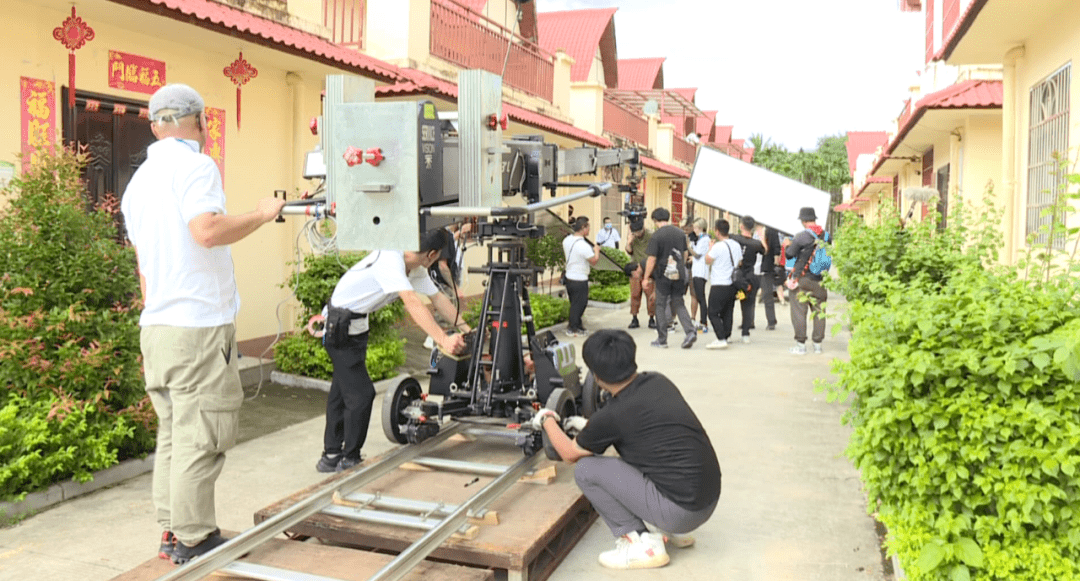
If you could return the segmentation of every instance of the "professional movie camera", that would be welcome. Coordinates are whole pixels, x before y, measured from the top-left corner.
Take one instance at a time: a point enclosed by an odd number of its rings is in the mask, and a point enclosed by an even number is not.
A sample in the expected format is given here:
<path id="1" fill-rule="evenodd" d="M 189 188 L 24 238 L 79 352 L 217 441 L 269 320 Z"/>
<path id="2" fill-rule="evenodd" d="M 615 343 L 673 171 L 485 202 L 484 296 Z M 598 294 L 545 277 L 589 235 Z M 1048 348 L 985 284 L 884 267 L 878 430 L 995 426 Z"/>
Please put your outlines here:
<path id="1" fill-rule="evenodd" d="M 477 237 L 487 245 L 487 265 L 469 270 L 488 276 L 478 324 L 466 337 L 467 350 L 459 355 L 433 351 L 428 392 L 413 378 L 404 379 L 385 394 L 381 417 L 385 436 L 397 443 L 418 443 L 437 434 L 441 423 L 450 420 L 505 424 L 526 424 L 541 406 L 556 410 L 562 417 L 592 414 L 605 399 L 589 374 L 582 382 L 572 343 L 561 342 L 550 332 L 536 334 L 527 283 L 539 270 L 526 258 L 525 240 L 542 236 L 544 228 L 536 223 L 535 213 L 583 198 L 604 195 L 614 186 L 610 183 L 558 181 L 560 177 L 594 174 L 602 167 L 630 170 L 619 190 L 637 189 L 639 156 L 637 149 L 602 149 L 587 147 L 563 150 L 537 136 L 502 138 L 508 120 L 502 112 L 501 78 L 485 71 L 461 71 L 459 78 L 459 109 L 455 123 L 437 111 L 433 102 L 374 102 L 374 83 L 352 76 L 328 76 L 322 118 L 318 121 L 322 150 L 309 154 L 304 177 L 319 177 L 319 170 L 325 168 L 325 198 L 290 203 L 289 213 L 315 215 L 335 214 L 339 250 L 418 250 L 422 232 L 478 216 Z M 521 427 L 516 441 L 528 454 L 542 447 L 542 433 Z M 554 198 L 559 187 L 581 190 Z M 552 198 L 542 200 L 545 188 Z"/>

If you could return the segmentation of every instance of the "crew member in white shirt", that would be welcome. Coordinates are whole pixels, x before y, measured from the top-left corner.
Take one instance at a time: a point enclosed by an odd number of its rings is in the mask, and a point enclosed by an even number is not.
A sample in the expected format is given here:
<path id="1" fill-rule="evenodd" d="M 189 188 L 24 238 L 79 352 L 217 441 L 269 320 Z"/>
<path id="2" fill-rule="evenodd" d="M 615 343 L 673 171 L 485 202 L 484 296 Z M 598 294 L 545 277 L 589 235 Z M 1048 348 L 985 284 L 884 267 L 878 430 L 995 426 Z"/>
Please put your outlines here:
<path id="1" fill-rule="evenodd" d="M 717 338 L 705 347 L 709 349 L 727 349 L 733 323 L 733 310 L 736 298 L 736 290 L 733 285 L 732 276 L 742 257 L 742 247 L 736 242 L 729 239 L 730 223 L 725 219 L 716 220 L 714 233 L 715 237 L 705 258 L 706 264 L 710 265 L 710 295 L 708 301 L 709 319 Z"/>
<path id="2" fill-rule="evenodd" d="M 240 304 L 229 247 L 279 215 L 285 201 L 269 197 L 258 200 L 254 211 L 237 215 L 227 215 L 221 175 L 213 159 L 203 153 L 207 127 L 202 96 L 185 84 L 169 84 L 157 90 L 149 101 L 149 118 L 156 141 L 147 148 L 147 160 L 137 169 L 124 193 L 121 206 L 129 238 L 136 249 L 144 307 L 140 317 L 140 340 L 147 392 L 158 418 L 157 443 L 153 474 L 153 498 L 157 519 L 162 528 L 159 556 L 179 564 L 203 554 L 224 543 L 215 519 L 215 482 L 224 465 L 226 451 L 235 444 L 243 392 L 239 375 L 235 320 Z"/>
<path id="3" fill-rule="evenodd" d="M 573 233 L 564 238 L 562 243 L 566 260 L 566 282 L 565 287 L 570 301 L 569 322 L 565 333 L 570 337 L 588 335 L 581 320 L 588 301 L 588 281 L 591 268 L 599 261 L 600 247 L 587 239 L 590 229 L 588 217 L 580 216 L 572 223 Z"/>
<path id="4" fill-rule="evenodd" d="M 689 248 L 689 252 L 693 257 L 691 269 L 694 295 L 700 308 L 700 320 L 699 331 L 708 332 L 708 302 L 705 292 L 706 284 L 709 273 L 709 267 L 706 263 L 705 258 L 710 246 L 710 238 L 707 232 L 707 224 L 704 218 L 699 217 L 693 220 L 693 230 L 698 239 Z"/>
<path id="5" fill-rule="evenodd" d="M 618 249 L 621 238 L 618 230 L 614 227 L 610 218 L 605 217 L 603 220 L 603 227 L 596 237 L 596 243 L 601 246 Z"/>
<path id="6" fill-rule="evenodd" d="M 347 340 L 339 346 L 324 335 L 324 344 L 333 364 L 333 374 L 327 405 L 323 452 L 315 468 L 320 472 L 331 472 L 351 469 L 362 461 L 361 450 L 366 440 L 375 392 L 374 384 L 367 370 L 368 318 L 370 314 L 400 298 L 413 321 L 432 337 L 443 350 L 449 353 L 459 353 L 466 346 L 461 334 L 448 334 L 440 326 L 418 294 L 427 295 L 438 312 L 462 332 L 469 332 L 469 326 L 460 318 L 460 314 L 448 297 L 440 292 L 428 271 L 452 244 L 452 234 L 441 228 L 424 233 L 419 251 L 375 251 L 350 268 L 338 282 L 330 298 L 330 305 L 353 312 L 355 317 L 350 321 Z"/>

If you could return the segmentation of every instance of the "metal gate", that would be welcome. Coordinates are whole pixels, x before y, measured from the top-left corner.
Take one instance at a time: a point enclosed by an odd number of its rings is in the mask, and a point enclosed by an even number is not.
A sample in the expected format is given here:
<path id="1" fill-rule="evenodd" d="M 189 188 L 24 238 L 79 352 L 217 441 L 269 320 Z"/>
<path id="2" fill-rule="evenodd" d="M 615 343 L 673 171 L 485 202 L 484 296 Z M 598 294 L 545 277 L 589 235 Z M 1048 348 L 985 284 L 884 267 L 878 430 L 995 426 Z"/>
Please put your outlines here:
<path id="1" fill-rule="evenodd" d="M 1026 236 L 1034 236 L 1034 244 L 1046 245 L 1048 234 L 1040 229 L 1044 226 L 1048 226 L 1056 219 L 1061 220 L 1063 216 L 1049 216 L 1042 213 L 1054 205 L 1065 182 L 1063 172 L 1055 158 L 1067 155 L 1068 147 L 1070 86 L 1071 78 L 1071 64 L 1067 64 L 1030 90 L 1028 173 L 1026 209 Z M 1065 240 L 1063 233 L 1054 239 L 1054 247 L 1063 249 Z"/>

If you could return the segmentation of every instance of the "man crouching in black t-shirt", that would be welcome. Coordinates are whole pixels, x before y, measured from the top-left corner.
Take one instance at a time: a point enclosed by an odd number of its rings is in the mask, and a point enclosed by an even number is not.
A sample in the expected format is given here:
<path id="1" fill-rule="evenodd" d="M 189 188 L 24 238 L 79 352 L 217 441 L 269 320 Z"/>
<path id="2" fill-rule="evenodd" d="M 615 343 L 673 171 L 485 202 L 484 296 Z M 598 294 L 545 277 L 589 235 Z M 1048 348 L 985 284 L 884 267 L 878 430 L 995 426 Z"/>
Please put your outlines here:
<path id="1" fill-rule="evenodd" d="M 566 428 L 581 430 L 573 441 L 564 433 L 555 412 L 543 408 L 533 419 L 533 427 L 544 430 L 563 461 L 576 464 L 575 481 L 617 538 L 615 549 L 600 554 L 599 564 L 612 569 L 660 568 L 670 561 L 664 545 L 665 532 L 674 546 L 684 547 L 693 544 L 693 538 L 685 534 L 704 524 L 714 512 L 721 490 L 721 472 L 713 446 L 698 419 L 673 383 L 660 373 L 638 372 L 635 360 L 636 346 L 628 332 L 608 329 L 596 332 L 583 343 L 582 356 L 600 387 L 611 394 L 611 399 L 586 422 L 583 418 L 567 418 Z M 620 457 L 601 456 L 612 445 Z M 654 525 L 662 532 L 652 533 L 646 528 L 645 521 Z"/>

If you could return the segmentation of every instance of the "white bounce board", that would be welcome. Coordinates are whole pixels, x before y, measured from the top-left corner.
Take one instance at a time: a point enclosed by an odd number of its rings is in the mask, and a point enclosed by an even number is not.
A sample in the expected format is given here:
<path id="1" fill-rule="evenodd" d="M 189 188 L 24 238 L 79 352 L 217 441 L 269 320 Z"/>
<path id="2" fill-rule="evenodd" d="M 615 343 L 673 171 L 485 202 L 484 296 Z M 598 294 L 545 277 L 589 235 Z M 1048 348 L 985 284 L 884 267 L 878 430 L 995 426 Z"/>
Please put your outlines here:
<path id="1" fill-rule="evenodd" d="M 741 216 L 752 216 L 758 223 L 773 227 L 783 233 L 794 234 L 804 229 L 798 218 L 800 207 L 814 207 L 817 217 L 817 223 L 825 225 L 831 205 L 831 197 L 829 193 L 732 157 L 710 147 L 700 147 L 685 196 L 685 198 Z"/>

